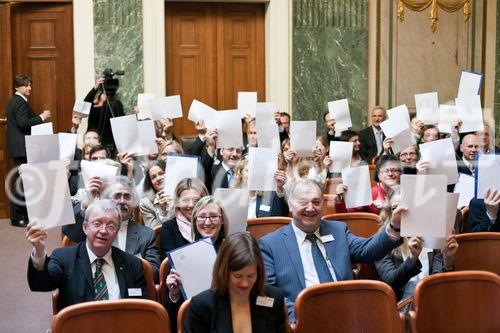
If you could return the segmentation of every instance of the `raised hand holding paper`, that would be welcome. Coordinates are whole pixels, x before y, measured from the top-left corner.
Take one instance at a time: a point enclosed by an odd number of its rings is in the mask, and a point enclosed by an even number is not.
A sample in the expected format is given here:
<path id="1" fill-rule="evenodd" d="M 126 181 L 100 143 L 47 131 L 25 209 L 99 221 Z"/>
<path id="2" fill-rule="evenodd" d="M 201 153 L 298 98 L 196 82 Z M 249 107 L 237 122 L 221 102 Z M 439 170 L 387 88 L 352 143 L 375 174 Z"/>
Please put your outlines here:
<path id="1" fill-rule="evenodd" d="M 40 163 L 59 160 L 60 158 L 59 136 L 56 134 L 47 135 L 25 136 L 27 163 L 30 164 Z"/>
<path id="2" fill-rule="evenodd" d="M 243 137 L 240 113 L 235 110 L 231 110 L 227 111 L 220 111 L 215 114 L 215 126 L 217 130 L 217 137 L 216 144 L 217 148 L 243 147 Z"/>
<path id="3" fill-rule="evenodd" d="M 479 131 L 483 130 L 483 115 L 480 98 L 479 94 L 474 96 L 469 96 L 462 98 L 457 98 L 455 101 L 457 112 L 458 117 L 462 120 L 462 124 L 459 129 L 460 133 Z"/>
<path id="4" fill-rule="evenodd" d="M 480 94 L 481 85 L 482 81 L 482 73 L 476 73 L 463 70 L 461 73 L 457 98 L 465 98 L 471 96 L 475 96 Z"/>
<path id="5" fill-rule="evenodd" d="M 305 157 L 312 156 L 314 147 L 316 142 L 316 121 L 291 121 L 290 126 L 290 149 L 296 152 L 298 156 Z"/>
<path id="6" fill-rule="evenodd" d="M 138 104 L 139 112 L 138 117 L 141 119 L 150 119 L 152 118 L 151 109 L 151 102 L 156 99 L 156 94 L 152 93 L 141 93 L 139 94 L 138 95 Z"/>
<path id="7" fill-rule="evenodd" d="M 430 92 L 432 93 L 417 94 L 414 96 L 417 113 L 417 118 L 425 124 L 437 124 L 439 121 L 439 117 L 438 108 L 439 110 L 438 93 L 436 92 Z"/>
<path id="8" fill-rule="evenodd" d="M 77 114 L 82 117 L 88 117 L 90 112 L 91 106 L 92 108 L 92 103 L 87 102 L 82 100 L 76 100 L 73 108 L 73 112 Z"/>
<path id="9" fill-rule="evenodd" d="M 475 173 L 476 180 L 477 184 L 475 191 L 475 197 L 479 199 L 484 199 L 484 195 L 487 189 L 500 190 L 500 156 L 495 154 L 479 154 L 476 160 Z"/>
<path id="10" fill-rule="evenodd" d="M 238 92 L 238 104 L 237 102 L 238 107 L 237 107 L 240 114 L 242 118 L 246 116 L 255 117 L 256 113 L 257 101 L 257 92 Z"/>
<path id="11" fill-rule="evenodd" d="M 444 238 L 426 237 L 425 236 L 423 246 L 428 248 L 435 249 L 443 249 L 446 243 L 446 238 L 451 235 L 454 228 L 456 218 L 457 214 L 457 205 L 459 198 L 458 193 L 446 193 L 446 211 L 445 215 L 446 223 L 445 236 Z"/>
<path id="12" fill-rule="evenodd" d="M 372 201 L 370 179 L 369 169 L 368 164 L 364 166 L 350 168 L 346 168 L 342 170 L 342 183 L 347 186 L 347 191 L 345 197 L 346 209 L 370 205 Z"/>
<path id="13" fill-rule="evenodd" d="M 411 146 L 416 144 L 414 136 L 408 124 L 409 123 L 404 122 L 397 118 L 389 118 L 380 124 L 382 130 L 387 138 L 392 138 L 394 142 L 392 143 L 391 147 L 394 153 L 396 154 L 405 149 Z"/>
<path id="14" fill-rule="evenodd" d="M 249 147 L 248 164 L 248 190 L 263 191 L 275 191 L 277 186 L 274 176 L 278 168 L 278 151 L 271 148 L 261 148 Z"/>
<path id="15" fill-rule="evenodd" d="M 118 153 L 123 153 L 136 154 L 141 153 L 141 148 L 140 141 L 136 139 L 140 136 L 139 135 L 137 125 L 137 119 L 136 115 L 130 115 L 126 116 L 116 117 L 110 119 L 111 126 L 114 140 L 118 151 Z"/>
<path id="16" fill-rule="evenodd" d="M 455 150 L 451 138 L 447 138 L 422 144 L 419 145 L 421 160 L 431 162 L 431 166 L 427 171 L 428 174 L 433 175 L 447 175 L 447 184 L 456 184 L 458 180 L 458 169 L 455 154 Z"/>
<path id="17" fill-rule="evenodd" d="M 452 133 L 452 122 L 456 119 L 458 119 L 457 111 L 455 106 L 451 105 L 440 105 L 439 108 L 439 122 L 438 126 L 439 132 L 446 133 Z"/>
<path id="18" fill-rule="evenodd" d="M 353 142 L 330 141 L 329 155 L 332 160 L 329 171 L 333 173 L 338 173 L 342 171 L 342 170 L 351 166 L 352 155 L 353 149 Z"/>
<path id="19" fill-rule="evenodd" d="M 194 156 L 180 155 L 171 154 L 167 156 L 166 162 L 166 166 L 164 180 L 164 189 L 165 193 L 173 196 L 176 187 L 181 180 L 185 178 L 197 178 L 198 162 L 198 158 Z"/>
<path id="20" fill-rule="evenodd" d="M 261 148 L 271 148 L 275 149 L 279 151 L 280 150 L 280 146 L 279 129 L 277 123 L 272 123 L 268 125 L 256 125 L 256 130 L 258 138 L 257 137 L 258 147 Z"/>
<path id="21" fill-rule="evenodd" d="M 194 98 L 190 107 L 188 115 L 188 119 L 194 122 L 199 122 L 197 121 L 203 120 L 207 129 L 212 129 L 216 127 L 214 122 L 216 110 L 205 104 L 195 99 Z"/>
<path id="22" fill-rule="evenodd" d="M 157 98 L 151 101 L 150 105 L 152 120 L 158 120 L 166 118 L 172 119 L 179 118 L 183 118 L 181 100 L 180 95 L 170 96 Z"/>
<path id="23" fill-rule="evenodd" d="M 389 119 L 391 119 L 403 122 L 410 124 L 410 118 L 408 109 L 406 105 L 407 104 L 404 104 L 387 110 L 387 115 Z"/>
<path id="24" fill-rule="evenodd" d="M 257 103 L 256 113 L 255 118 L 256 116 L 256 126 L 260 127 L 261 126 L 267 126 L 272 124 L 276 124 L 274 117 L 274 113 L 278 111 L 276 105 L 273 103 L 265 102 L 267 103 Z"/>
<path id="25" fill-rule="evenodd" d="M 227 218 L 227 223 L 224 227 L 227 236 L 228 235 L 239 232 L 243 232 L 246 230 L 247 222 L 249 198 L 248 189 L 221 188 L 217 188 L 214 193 L 214 197 L 220 201 L 225 214 Z"/>
<path id="26" fill-rule="evenodd" d="M 328 102 L 328 107 L 329 113 L 331 118 L 335 119 L 335 124 L 336 128 L 341 129 L 347 129 L 352 126 L 349 107 L 347 98 L 339 100 Z"/>
<path id="27" fill-rule="evenodd" d="M 141 147 L 141 153 L 137 155 L 141 156 L 150 154 L 154 154 L 158 153 L 158 147 L 155 141 L 156 140 L 156 136 L 154 124 L 154 121 L 150 120 L 145 120 L 141 121 L 138 121 L 137 124 L 139 139 Z"/>

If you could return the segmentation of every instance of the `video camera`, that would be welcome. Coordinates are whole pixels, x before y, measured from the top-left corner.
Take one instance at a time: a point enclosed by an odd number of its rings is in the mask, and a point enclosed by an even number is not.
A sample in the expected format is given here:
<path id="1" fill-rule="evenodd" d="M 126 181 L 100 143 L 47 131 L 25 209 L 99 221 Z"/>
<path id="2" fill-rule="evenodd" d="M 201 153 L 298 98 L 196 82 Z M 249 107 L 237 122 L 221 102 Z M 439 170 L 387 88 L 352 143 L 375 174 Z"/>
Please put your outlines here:
<path id="1" fill-rule="evenodd" d="M 104 88 L 108 96 L 114 96 L 119 86 L 119 79 L 113 77 L 116 75 L 120 75 L 121 76 L 125 74 L 124 70 L 119 70 L 115 72 L 114 73 L 112 69 L 108 68 L 103 71 L 102 76 L 105 80 L 104 84 Z"/>

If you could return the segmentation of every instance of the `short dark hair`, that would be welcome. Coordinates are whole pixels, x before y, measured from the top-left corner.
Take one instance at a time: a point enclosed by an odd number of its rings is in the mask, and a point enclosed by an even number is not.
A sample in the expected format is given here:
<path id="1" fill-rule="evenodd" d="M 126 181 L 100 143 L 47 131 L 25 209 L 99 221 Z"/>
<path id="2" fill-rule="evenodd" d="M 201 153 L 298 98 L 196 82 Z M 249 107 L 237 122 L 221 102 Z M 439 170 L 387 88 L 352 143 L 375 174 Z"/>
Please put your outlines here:
<path id="1" fill-rule="evenodd" d="M 225 295 L 228 291 L 229 275 L 231 271 L 237 271 L 244 268 L 249 265 L 255 264 L 257 269 L 257 278 L 251 290 L 251 296 L 263 295 L 266 279 L 262 256 L 257 242 L 249 233 L 243 232 L 238 232 L 227 237 L 218 251 L 218 255 L 213 268 L 213 274 L 211 287 L 214 292 L 219 295 Z"/>
<path id="2" fill-rule="evenodd" d="M 13 85 L 14 83 L 14 88 L 16 88 L 20 87 L 27 86 L 31 83 L 31 79 L 30 77 L 26 75 L 20 74 L 15 77 L 14 80 Z"/>
<path id="3" fill-rule="evenodd" d="M 95 145 L 90 149 L 89 154 L 89 158 L 91 159 L 93 154 L 98 151 L 105 150 L 106 152 L 106 157 L 109 157 L 109 152 L 107 148 L 101 145 Z"/>
<path id="4" fill-rule="evenodd" d="M 386 163 L 388 163 L 392 162 L 398 164 L 400 169 L 401 169 L 401 163 L 399 159 L 399 158 L 394 155 L 381 155 L 377 161 L 374 174 L 374 181 L 378 183 L 380 182 L 378 175 L 379 172 Z"/>
<path id="5" fill-rule="evenodd" d="M 279 115 L 280 113 L 280 117 L 287 117 L 289 119 L 291 118 L 289 113 L 285 112 L 280 112 Z"/>
<path id="6" fill-rule="evenodd" d="M 91 129 L 87 129 L 87 130 L 84 134 L 84 136 L 90 132 L 93 132 L 97 134 L 99 141 L 101 140 L 101 136 L 98 130 L 93 128 L 89 128 Z"/>
<path id="7" fill-rule="evenodd" d="M 326 122 L 326 117 L 329 113 L 329 111 L 326 111 L 325 113 L 324 111 L 323 118 Z"/>
<path id="8" fill-rule="evenodd" d="M 342 141 L 348 142 L 352 137 L 357 136 L 359 137 L 359 133 L 357 131 L 351 130 L 346 130 L 341 132 L 340 139 Z"/>

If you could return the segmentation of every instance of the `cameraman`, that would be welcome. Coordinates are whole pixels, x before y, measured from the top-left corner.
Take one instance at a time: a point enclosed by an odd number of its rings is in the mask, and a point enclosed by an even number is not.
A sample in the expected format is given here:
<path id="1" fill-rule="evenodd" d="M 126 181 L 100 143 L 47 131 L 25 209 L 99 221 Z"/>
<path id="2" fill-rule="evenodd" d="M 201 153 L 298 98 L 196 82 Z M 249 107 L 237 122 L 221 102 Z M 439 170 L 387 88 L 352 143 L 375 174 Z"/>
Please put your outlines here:
<path id="1" fill-rule="evenodd" d="M 113 156 L 116 149 L 113 137 L 110 121 L 110 118 L 124 116 L 123 106 L 120 100 L 116 96 L 116 86 L 107 87 L 106 84 L 107 78 L 101 77 L 96 80 L 95 86 L 90 91 L 85 98 L 84 101 L 92 103 L 92 105 L 88 120 L 88 128 L 96 129 L 101 136 L 101 141 L 102 145 L 109 149 Z"/>

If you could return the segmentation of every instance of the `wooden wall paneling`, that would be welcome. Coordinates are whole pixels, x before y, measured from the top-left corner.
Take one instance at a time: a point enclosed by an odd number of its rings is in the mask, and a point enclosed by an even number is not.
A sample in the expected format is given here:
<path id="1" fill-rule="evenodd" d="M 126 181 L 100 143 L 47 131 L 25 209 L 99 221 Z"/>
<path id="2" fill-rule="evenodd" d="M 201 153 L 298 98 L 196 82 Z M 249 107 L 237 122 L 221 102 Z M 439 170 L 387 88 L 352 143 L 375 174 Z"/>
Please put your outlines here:
<path id="1" fill-rule="evenodd" d="M 215 82 L 215 52 L 214 48 L 215 28 L 211 4 L 199 4 L 195 6 L 183 4 L 174 4 L 166 2 L 166 49 L 167 95 L 181 94 L 184 118 L 174 120 L 174 132 L 176 136 L 187 135 L 193 135 L 197 133 L 193 123 L 186 118 L 193 98 L 216 108 L 216 87 L 213 83 Z"/>
<path id="2" fill-rule="evenodd" d="M 265 101 L 264 34 L 264 9 L 263 5 L 239 4 L 216 4 L 217 26 L 217 45 L 218 101 L 219 109 L 235 109 L 237 105 L 237 91 L 257 91 L 259 101 Z"/>

